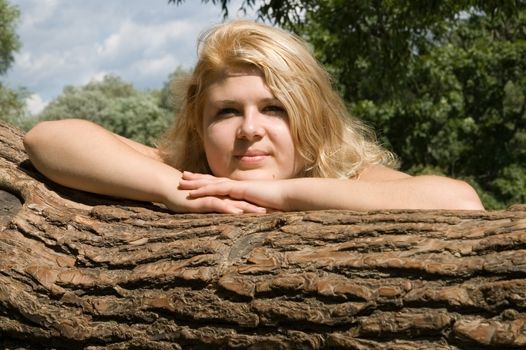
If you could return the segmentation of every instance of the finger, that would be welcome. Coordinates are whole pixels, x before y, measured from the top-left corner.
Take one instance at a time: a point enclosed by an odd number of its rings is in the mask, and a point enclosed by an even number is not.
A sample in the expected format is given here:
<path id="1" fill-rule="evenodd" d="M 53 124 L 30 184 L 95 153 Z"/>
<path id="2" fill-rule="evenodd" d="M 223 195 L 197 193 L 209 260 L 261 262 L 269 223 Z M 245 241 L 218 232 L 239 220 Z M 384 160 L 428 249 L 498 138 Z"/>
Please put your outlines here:
<path id="1" fill-rule="evenodd" d="M 226 201 L 224 199 L 212 196 L 209 196 L 190 200 L 193 212 L 206 213 L 214 212 L 218 213 L 235 214 L 241 214 L 245 211 L 241 208 L 237 207 L 234 203 Z"/>
<path id="2" fill-rule="evenodd" d="M 178 188 L 184 190 L 192 190 L 197 189 L 204 186 L 214 183 L 209 180 L 188 180 L 180 179 Z"/>
<path id="3" fill-rule="evenodd" d="M 234 201 L 233 204 L 236 208 L 242 209 L 244 213 L 267 213 L 267 209 L 249 202 L 243 201 Z"/>
<path id="4" fill-rule="evenodd" d="M 189 198 L 195 198 L 207 196 L 228 196 L 232 198 L 238 199 L 242 199 L 240 195 L 236 196 L 233 195 L 238 191 L 233 191 L 233 183 L 229 182 L 220 182 L 222 183 L 209 184 L 189 191 Z"/>
<path id="5" fill-rule="evenodd" d="M 183 179 L 193 180 L 196 179 L 207 179 L 212 180 L 217 179 L 221 179 L 221 178 L 214 176 L 210 174 L 194 173 L 188 171 L 184 171 L 182 175 Z"/>
<path id="6" fill-rule="evenodd" d="M 232 214 L 251 213 L 266 213 L 267 209 L 245 201 L 239 200 L 235 200 L 225 197 L 221 198 L 221 197 L 210 196 L 189 200 L 192 204 L 192 211 L 194 212 L 207 213 L 212 212 Z"/>
<path id="7" fill-rule="evenodd" d="M 258 206 L 249 202 L 244 201 L 240 200 L 233 200 L 229 198 L 223 198 L 211 196 L 209 197 L 204 197 L 207 204 L 205 206 L 210 211 L 222 213 L 236 214 L 245 213 L 265 213 L 267 212 L 266 208 Z"/>

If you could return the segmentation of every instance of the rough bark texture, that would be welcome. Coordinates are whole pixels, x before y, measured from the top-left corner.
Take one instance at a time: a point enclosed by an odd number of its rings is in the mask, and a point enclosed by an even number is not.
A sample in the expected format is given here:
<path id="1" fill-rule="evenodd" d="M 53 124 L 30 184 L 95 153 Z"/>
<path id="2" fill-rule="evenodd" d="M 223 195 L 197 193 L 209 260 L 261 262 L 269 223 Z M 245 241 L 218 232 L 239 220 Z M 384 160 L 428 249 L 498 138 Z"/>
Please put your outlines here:
<path id="1" fill-rule="evenodd" d="M 27 160 L 18 130 L 0 125 L 0 349 L 208 349 L 212 348 L 259 349 L 466 349 L 526 347 L 526 206 L 521 205 L 495 212 L 403 211 L 361 213 L 346 211 L 295 212 L 266 215 L 175 215 L 156 205 L 117 200 L 70 190 L 52 183 L 39 175 Z"/>

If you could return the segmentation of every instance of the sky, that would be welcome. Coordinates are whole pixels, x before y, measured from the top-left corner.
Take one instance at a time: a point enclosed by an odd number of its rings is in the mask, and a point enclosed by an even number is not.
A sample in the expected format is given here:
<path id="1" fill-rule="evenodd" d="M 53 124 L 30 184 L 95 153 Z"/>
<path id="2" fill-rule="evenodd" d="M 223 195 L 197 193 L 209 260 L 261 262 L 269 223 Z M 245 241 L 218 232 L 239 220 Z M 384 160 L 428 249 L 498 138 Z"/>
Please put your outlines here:
<path id="1" fill-rule="evenodd" d="M 211 25 L 221 22 L 223 17 L 219 6 L 204 4 L 199 0 L 187 0 L 181 5 L 168 4 L 167 0 L 8 0 L 12 4 L 17 6 L 21 12 L 17 30 L 22 46 L 6 76 L 2 77 L 2 81 L 11 88 L 26 87 L 31 94 L 27 102 L 29 113 L 34 114 L 40 111 L 68 85 L 83 85 L 93 80 L 101 80 L 106 74 L 116 74 L 139 89 L 150 89 L 161 88 L 171 72 L 179 65 L 188 69 L 194 65 L 196 58 L 196 41 L 200 33 Z M 238 9 L 243 0 L 232 0 L 230 7 L 230 18 L 243 17 Z M 255 18 L 253 11 L 246 16 Z"/>

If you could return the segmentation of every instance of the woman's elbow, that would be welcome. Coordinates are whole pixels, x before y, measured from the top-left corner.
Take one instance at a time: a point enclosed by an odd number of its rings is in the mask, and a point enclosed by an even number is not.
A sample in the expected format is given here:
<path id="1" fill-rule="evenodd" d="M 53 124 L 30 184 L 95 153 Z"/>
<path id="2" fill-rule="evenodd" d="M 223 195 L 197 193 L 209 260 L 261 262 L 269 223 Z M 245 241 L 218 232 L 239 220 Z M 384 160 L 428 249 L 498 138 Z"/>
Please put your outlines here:
<path id="1" fill-rule="evenodd" d="M 448 193 L 444 199 L 444 203 L 447 209 L 460 210 L 485 210 L 483 205 L 477 193 L 471 185 L 466 182 L 459 180 L 449 180 L 452 182 L 449 186 Z"/>
<path id="2" fill-rule="evenodd" d="M 30 130 L 26 133 L 23 139 L 23 143 L 26 151 L 30 156 L 34 152 L 42 150 L 42 148 L 60 142 L 65 138 L 75 138 L 77 135 L 85 132 L 87 126 L 92 125 L 92 123 L 88 121 L 76 119 L 62 119 L 64 120 L 42 121 L 37 124 Z"/>
<path id="3" fill-rule="evenodd" d="M 49 133 L 50 124 L 54 122 L 44 121 L 37 124 L 23 136 L 23 144 L 25 149 L 27 153 L 31 156 L 34 150 L 38 148 L 39 146 Z"/>
<path id="4" fill-rule="evenodd" d="M 466 182 L 441 176 L 429 175 L 416 176 L 410 180 L 419 185 L 414 190 L 419 203 L 416 207 L 422 209 L 455 210 L 485 210 L 478 195 L 472 186 Z"/>

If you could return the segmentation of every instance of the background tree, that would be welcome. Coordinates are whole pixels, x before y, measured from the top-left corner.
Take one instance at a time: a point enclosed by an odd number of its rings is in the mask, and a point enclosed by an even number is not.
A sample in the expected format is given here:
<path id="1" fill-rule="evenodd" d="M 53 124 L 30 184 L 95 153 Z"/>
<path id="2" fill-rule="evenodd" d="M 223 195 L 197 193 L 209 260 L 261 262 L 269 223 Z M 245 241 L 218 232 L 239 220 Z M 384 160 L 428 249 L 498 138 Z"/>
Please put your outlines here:
<path id="1" fill-rule="evenodd" d="M 168 78 L 159 92 L 159 105 L 163 108 L 177 113 L 182 103 L 182 99 L 184 98 L 184 85 L 186 81 L 190 74 L 190 71 L 179 65 L 173 72 L 169 74 Z"/>
<path id="2" fill-rule="evenodd" d="M 20 42 L 16 33 L 16 26 L 19 15 L 18 8 L 12 5 L 5 0 L 0 0 L 0 77 L 4 75 L 12 64 L 14 60 L 14 54 L 20 47 Z M 3 84 L 0 79 L 0 120 L 6 121 L 12 124 L 22 126 L 26 121 L 26 111 L 24 99 L 27 97 L 27 92 L 23 89 L 13 90 Z"/>
<path id="3" fill-rule="evenodd" d="M 0 120 L 5 121 L 10 124 L 17 126 L 23 129 L 27 129 L 31 124 L 31 122 L 27 115 L 25 99 L 28 97 L 29 93 L 24 88 L 12 89 L 3 85 L 0 81 Z"/>
<path id="4" fill-rule="evenodd" d="M 139 142 L 152 145 L 161 132 L 166 128 L 172 117 L 172 111 L 161 105 L 160 100 L 161 93 L 157 91 L 138 91 L 129 83 L 114 75 L 106 75 L 102 81 L 93 81 L 81 87 L 68 86 L 64 88 L 63 93 L 50 103 L 37 117 L 36 121 L 75 118 L 90 120 L 120 135 L 131 138 Z"/>
<path id="5" fill-rule="evenodd" d="M 18 8 L 12 5 L 7 0 L 0 0 L 0 74 L 5 74 L 8 69 L 14 61 L 14 54 L 20 47 L 20 43 L 15 30 L 17 21 L 19 17 L 19 12 Z"/>
<path id="6" fill-rule="evenodd" d="M 395 151 L 402 159 L 402 169 L 411 173 L 438 173 L 466 179 L 477 187 L 487 208 L 495 208 L 526 201 L 526 130 L 526 1 L 462 1 L 312 0 L 265 1 L 245 0 L 242 9 L 256 6 L 259 17 L 298 33 L 311 43 L 319 60 L 326 65 L 335 78 L 335 85 L 342 93 L 354 115 L 366 120 L 375 127 L 382 142 Z M 227 16 L 229 0 L 202 0 L 222 7 L 223 13 Z M 171 0 L 169 2 L 179 4 L 185 0 Z"/>

